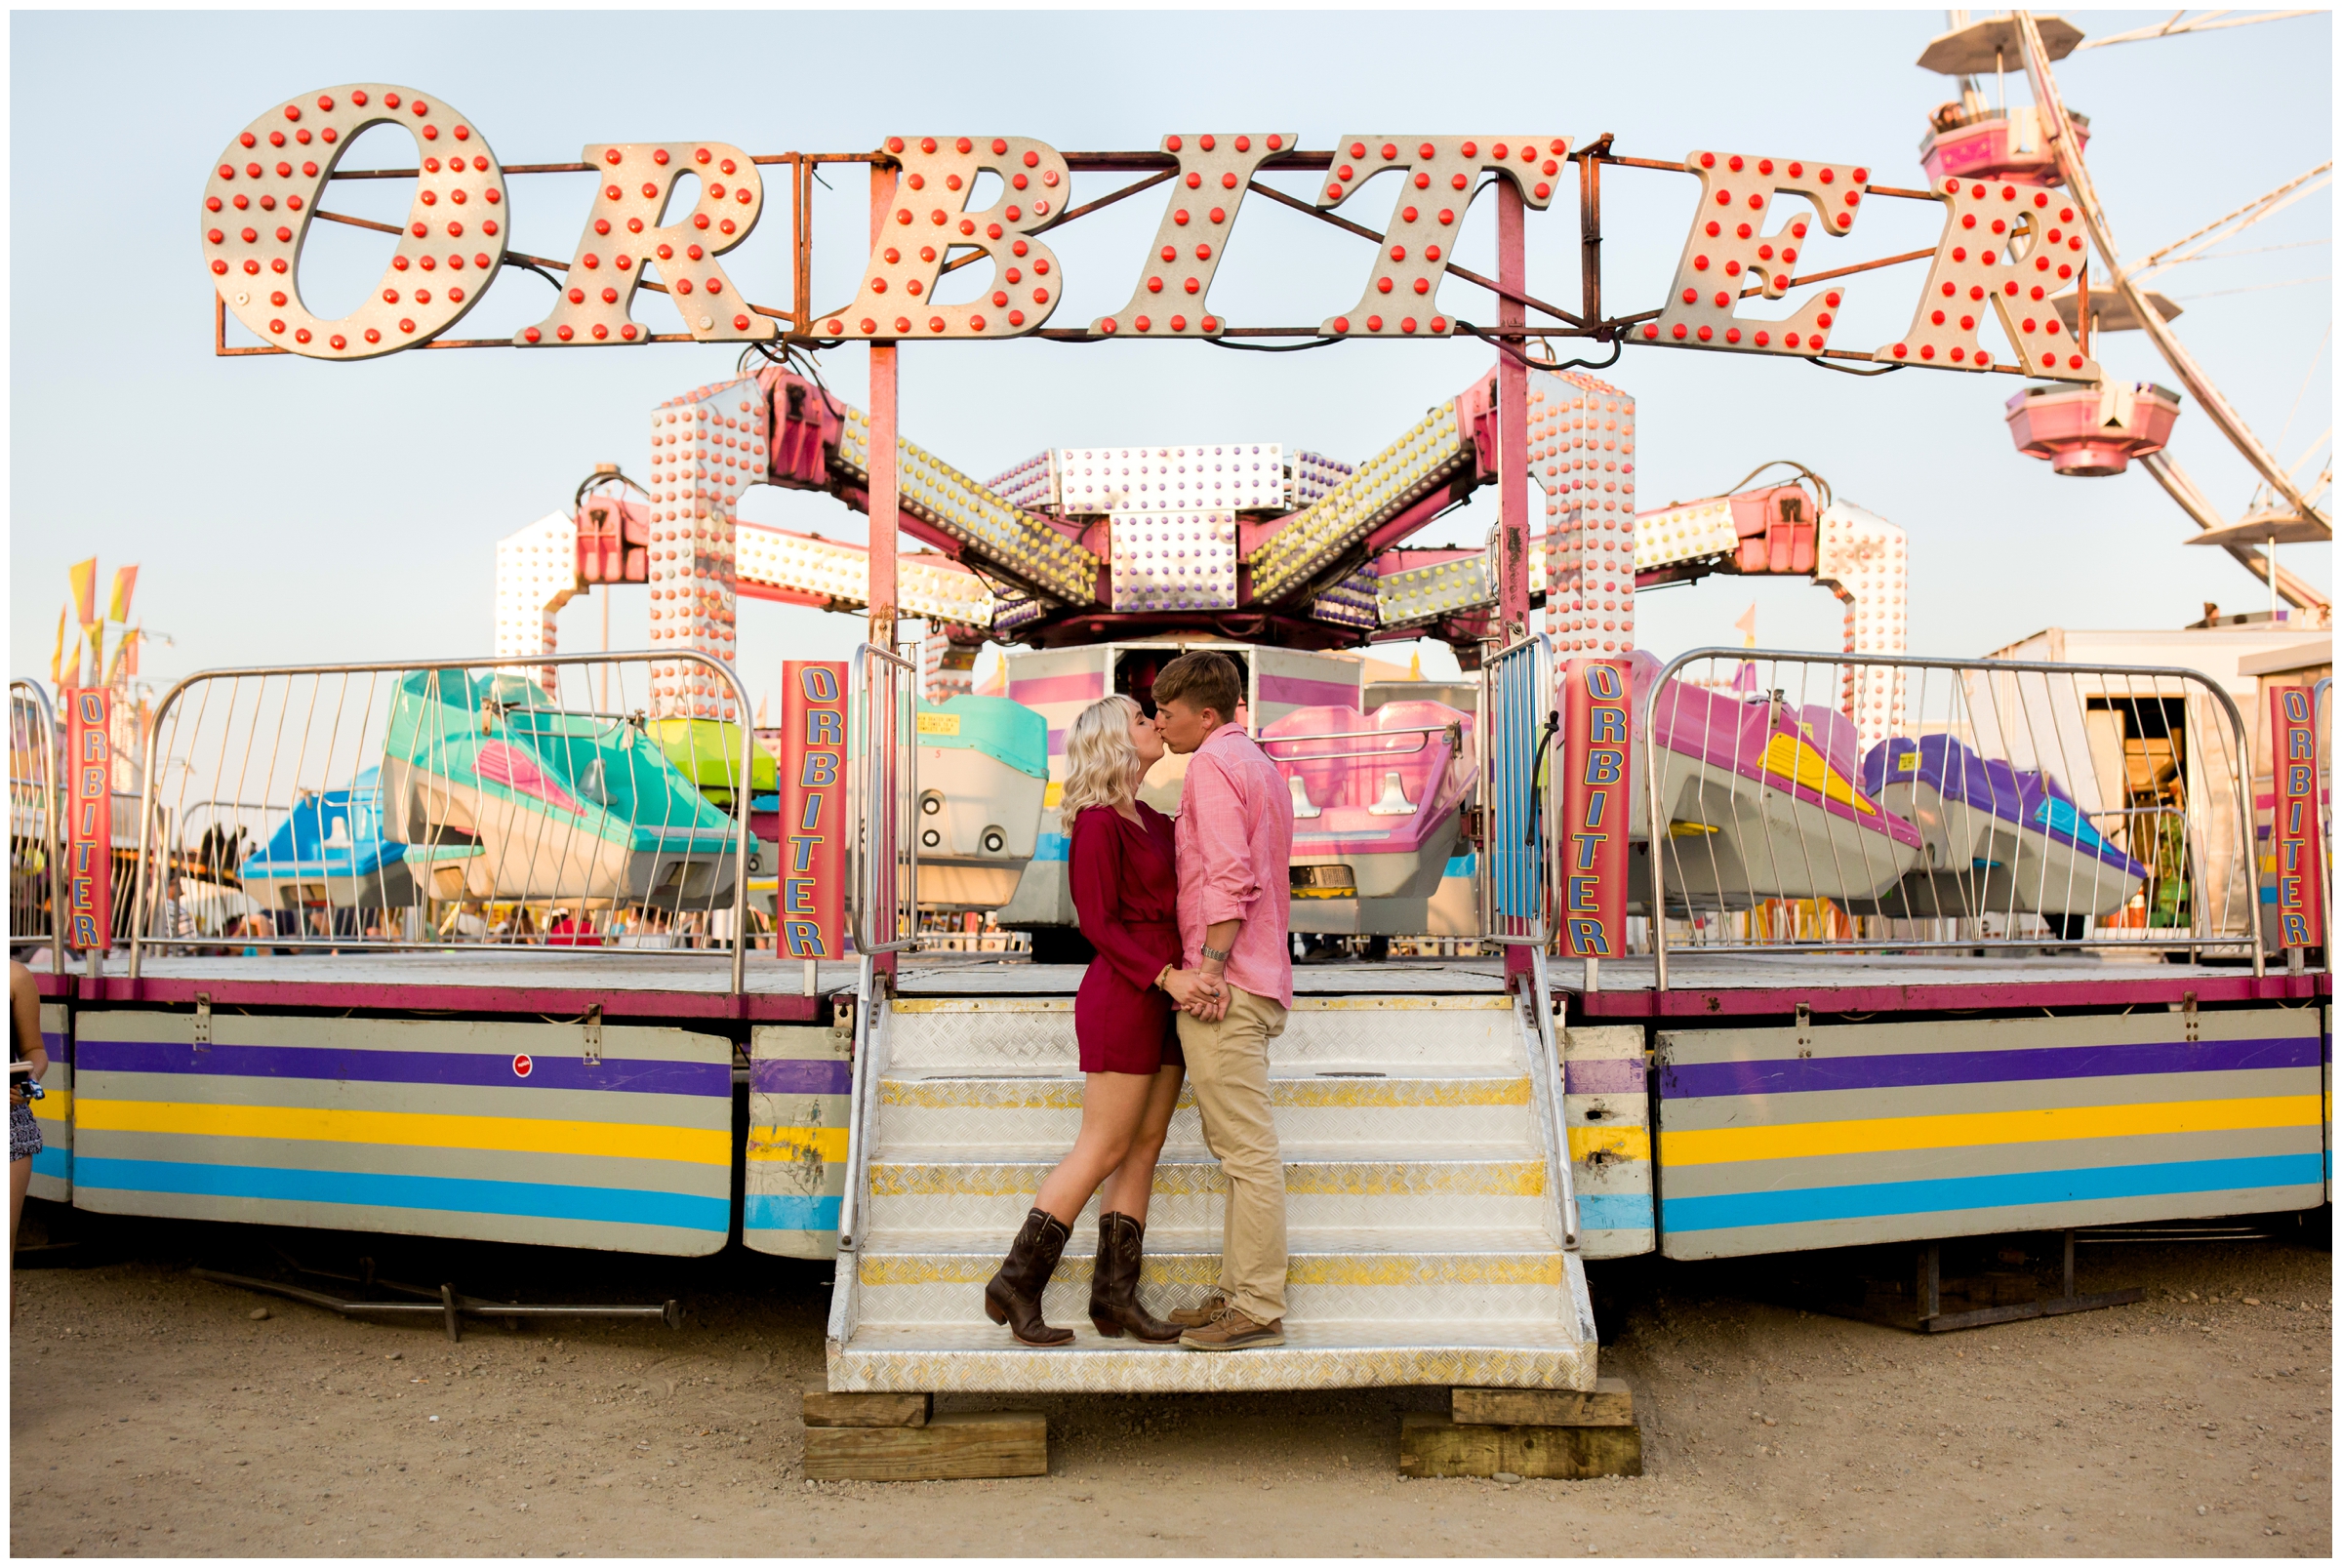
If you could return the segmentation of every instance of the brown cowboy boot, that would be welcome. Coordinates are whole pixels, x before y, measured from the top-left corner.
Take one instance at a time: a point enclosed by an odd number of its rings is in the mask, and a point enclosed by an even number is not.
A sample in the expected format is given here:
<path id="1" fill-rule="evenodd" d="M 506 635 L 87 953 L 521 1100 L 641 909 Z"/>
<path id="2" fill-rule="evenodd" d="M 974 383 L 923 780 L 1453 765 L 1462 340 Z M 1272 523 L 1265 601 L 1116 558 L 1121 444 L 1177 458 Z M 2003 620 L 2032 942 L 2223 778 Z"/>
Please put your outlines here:
<path id="1" fill-rule="evenodd" d="M 1088 1314 L 1101 1336 L 1119 1339 L 1126 1331 L 1144 1343 L 1163 1344 L 1178 1340 L 1183 1328 L 1181 1324 L 1159 1320 L 1149 1314 L 1138 1300 L 1137 1289 L 1143 1258 L 1143 1223 L 1117 1211 L 1100 1215 L 1098 1252 Z"/>
<path id="2" fill-rule="evenodd" d="M 1042 1319 L 1041 1300 L 1070 1235 L 1067 1226 L 1037 1206 L 1030 1212 L 1001 1267 L 985 1287 L 986 1313 L 995 1323 L 1008 1324 L 1018 1343 L 1037 1347 L 1061 1346 L 1073 1340 L 1072 1331 L 1051 1327 Z"/>

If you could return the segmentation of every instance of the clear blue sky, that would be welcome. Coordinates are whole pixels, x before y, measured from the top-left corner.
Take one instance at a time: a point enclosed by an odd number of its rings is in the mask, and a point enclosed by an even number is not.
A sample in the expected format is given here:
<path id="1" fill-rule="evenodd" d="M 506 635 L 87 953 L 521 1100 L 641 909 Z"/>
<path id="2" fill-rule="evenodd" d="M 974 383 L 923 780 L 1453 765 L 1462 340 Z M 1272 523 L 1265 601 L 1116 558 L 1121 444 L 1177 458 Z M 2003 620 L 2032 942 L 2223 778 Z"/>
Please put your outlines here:
<path id="1" fill-rule="evenodd" d="M 12 16 L 11 673 L 44 675 L 69 561 L 141 562 L 140 614 L 178 641 L 146 665 L 162 679 L 204 665 L 488 652 L 494 541 L 557 506 L 597 459 L 647 469 L 647 413 L 657 401 L 730 373 L 731 349 L 678 345 L 627 351 L 413 353 L 357 365 L 215 356 L 197 220 L 207 167 L 244 123 L 287 95 L 365 78 L 409 84 L 461 108 L 506 162 L 574 160 L 586 141 L 709 137 L 760 151 L 867 149 L 890 134 L 1029 134 L 1066 149 L 1151 147 L 1167 130 L 1280 130 L 1321 146 L 1350 132 L 1616 135 L 1619 152 L 1675 160 L 1698 146 L 1867 163 L 1880 181 L 1916 183 L 1923 117 L 1952 85 L 1911 64 L 1943 13 L 1376 13 L 1223 14 L 17 13 Z M 1914 649 L 1972 656 L 2043 626 L 2180 625 L 2208 598 L 2250 609 L 2266 592 L 2220 552 L 2179 547 L 2194 530 L 2145 474 L 2071 481 L 2013 452 L 2001 418 L 2014 379 L 1910 373 L 1866 382 L 1790 363 L 1632 350 L 1608 375 L 1640 401 L 1643 505 L 1716 493 L 1766 458 L 1795 457 L 1912 535 Z M 1482 371 L 1487 351 L 1464 342 L 1246 356 L 1210 347 L 1028 343 L 920 347 L 904 352 L 905 432 L 979 476 L 1049 445 L 1271 439 L 1361 459 Z M 2331 155 L 2332 23 L 2318 18 L 2081 53 L 2060 70 L 2070 102 L 2093 119 L 2092 164 L 2126 256 L 2139 257 Z M 2331 193 L 2320 192 L 2230 248 L 2256 253 L 2186 266 L 2159 283 L 2188 306 L 2178 330 L 2255 427 L 2291 461 L 2331 424 Z M 1235 322 L 1312 322 L 1353 301 L 1366 265 L 1357 242 L 1258 200 L 1246 207 L 1212 303 Z M 1723 640 L 1753 598 L 1767 644 L 1835 648 L 1838 607 L 1811 587 L 1720 581 L 1649 598 L 1641 635 L 1658 652 Z M 1680 243 L 1693 186 L 1680 176 L 1614 171 L 1606 182 L 1606 299 L 1614 311 L 1655 304 Z M 1062 235 L 1066 299 L 1057 324 L 1083 323 L 1124 302 L 1157 211 L 1143 197 Z M 833 653 L 860 637 L 858 620 L 744 604 L 744 675 L 759 692 L 785 657 Z M 843 301 L 859 273 L 867 186 L 849 166 L 818 209 L 820 299 Z M 514 248 L 567 257 L 587 201 L 581 179 L 513 181 Z M 381 267 L 388 240 L 341 228 L 313 239 L 303 272 L 319 304 L 355 300 Z M 1836 341 L 1883 342 L 1910 318 L 1917 266 L 1856 279 Z M 2199 411 L 2188 411 L 2173 450 L 2232 516 L 2251 477 Z M 1575 203 L 1562 201 L 1529 226 L 1533 287 L 1576 298 Z M 1848 261 L 1932 243 L 1934 219 L 1911 203 L 1878 203 L 1837 250 Z M 551 291 L 509 269 L 461 331 L 488 337 L 541 318 Z M 752 491 L 747 517 L 858 538 L 862 522 L 827 498 Z M 727 262 L 753 299 L 785 299 L 787 244 L 774 222 Z M 2120 376 L 2172 381 L 2138 334 L 2104 341 L 2101 357 Z M 384 185 L 335 188 L 336 207 L 397 221 L 407 196 Z M 1485 500 L 1423 537 L 1477 543 L 1494 510 Z M 866 355 L 849 347 L 825 356 L 832 384 L 859 398 Z M 563 618 L 565 647 L 594 647 L 599 606 L 583 599 Z M 614 643 L 643 645 L 640 592 L 617 600 Z M 1477 209 L 1460 259 L 1490 266 L 1492 219 Z M 2168 13 L 2080 14 L 2091 32 L 2126 30 Z M 2329 583 L 2328 548 L 2292 546 L 2287 563 Z M 357 161 L 412 156 L 384 130 Z M 1451 280 L 1446 306 L 1469 315 L 1479 291 Z M 1075 177 L 1084 200 L 1115 177 Z"/>

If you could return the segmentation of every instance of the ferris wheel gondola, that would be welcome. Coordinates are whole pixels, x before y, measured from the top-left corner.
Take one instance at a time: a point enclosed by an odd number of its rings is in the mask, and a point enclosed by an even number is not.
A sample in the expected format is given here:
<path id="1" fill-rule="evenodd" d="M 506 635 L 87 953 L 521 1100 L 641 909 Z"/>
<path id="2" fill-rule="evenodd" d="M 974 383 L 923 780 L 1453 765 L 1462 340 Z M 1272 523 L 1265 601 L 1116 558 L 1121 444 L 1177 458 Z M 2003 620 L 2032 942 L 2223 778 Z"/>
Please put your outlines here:
<path id="1" fill-rule="evenodd" d="M 2287 467 L 2257 436 L 2170 329 L 2178 304 L 2143 284 L 2331 182 L 2326 162 L 2126 268 L 2083 159 L 2089 122 L 2065 105 L 2051 64 L 2082 49 L 2315 14 L 2297 11 L 2234 18 L 2218 13 L 2092 40 L 2062 18 L 2018 11 L 1971 21 L 1964 11 L 1951 11 L 1949 30 L 1929 41 L 1917 63 L 1960 80 L 1960 98 L 1936 109 L 1920 152 L 1930 178 L 2019 179 L 2063 188 L 2106 274 L 2095 286 L 2086 268 L 2076 289 L 2055 301 L 2061 318 L 2080 342 L 2106 331 L 2144 331 L 2185 390 L 2257 473 L 2270 505 L 2235 528 L 2165 450 L 2179 395 L 2148 382 L 2032 388 L 2009 401 L 2009 424 L 2020 451 L 2051 461 L 2060 474 L 2100 476 L 2120 472 L 2134 457 L 2207 536 L 2190 543 L 2219 544 L 2294 607 L 2330 622 L 2331 599 L 2296 575 L 2281 571 L 2260 543 L 2278 539 L 2331 540 L 2330 519 L 2318 503 L 2330 482 L 2330 468 L 2306 489 L 2294 477 L 2307 462 Z M 2005 74 L 2012 64 L 2028 78 L 2032 103 L 2007 104 Z M 1987 105 L 1976 78 L 1989 70 L 1999 79 L 1998 103 Z"/>

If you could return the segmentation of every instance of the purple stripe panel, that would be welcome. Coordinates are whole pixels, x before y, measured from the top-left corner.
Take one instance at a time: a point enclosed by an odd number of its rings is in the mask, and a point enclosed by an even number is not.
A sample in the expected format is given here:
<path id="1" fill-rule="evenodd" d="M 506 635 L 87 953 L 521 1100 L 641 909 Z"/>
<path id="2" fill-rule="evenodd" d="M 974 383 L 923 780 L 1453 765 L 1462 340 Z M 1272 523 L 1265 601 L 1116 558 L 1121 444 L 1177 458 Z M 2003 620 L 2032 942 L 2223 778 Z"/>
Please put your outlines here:
<path id="1" fill-rule="evenodd" d="M 1011 681 L 1008 694 L 1015 701 L 1030 706 L 1047 704 L 1095 701 L 1105 695 L 1105 675 L 1103 671 L 1042 677 Z"/>
<path id="2" fill-rule="evenodd" d="M 1646 1068 L 1640 1056 L 1611 1059 L 1569 1060 L 1565 1065 L 1565 1094 L 1643 1094 L 1646 1089 Z"/>
<path id="3" fill-rule="evenodd" d="M 1661 1069 L 1662 1096 L 1671 1100 L 1972 1083 L 2186 1072 L 2315 1067 L 2321 1064 L 2321 1041 L 2316 1035 L 2234 1041 L 2175 1042 L 1804 1059 L 1795 1058 L 1670 1065 Z"/>
<path id="4" fill-rule="evenodd" d="M 516 1071 L 516 1057 L 485 1054 L 361 1050 L 331 1047 L 216 1045 L 198 1054 L 190 1044 L 84 1039 L 76 1070 L 194 1074 L 202 1076 L 316 1079 L 461 1087 L 514 1086 L 620 1091 L 633 1094 L 729 1095 L 732 1075 L 729 1064 L 668 1062 L 606 1058 L 597 1065 L 586 1065 L 578 1055 L 532 1055 L 526 1076 Z"/>
<path id="5" fill-rule="evenodd" d="M 777 1059 L 754 1062 L 751 1065 L 751 1089 L 759 1093 L 845 1095 L 851 1092 L 851 1064 L 845 1061 L 822 1059 Z"/>
<path id="6" fill-rule="evenodd" d="M 1275 704 L 1303 706 L 1327 705 L 1356 709 L 1361 700 L 1359 686 L 1346 682 L 1328 682 L 1291 676 L 1271 675 L 1264 673 L 1259 680 L 1260 699 L 1263 704 Z"/>

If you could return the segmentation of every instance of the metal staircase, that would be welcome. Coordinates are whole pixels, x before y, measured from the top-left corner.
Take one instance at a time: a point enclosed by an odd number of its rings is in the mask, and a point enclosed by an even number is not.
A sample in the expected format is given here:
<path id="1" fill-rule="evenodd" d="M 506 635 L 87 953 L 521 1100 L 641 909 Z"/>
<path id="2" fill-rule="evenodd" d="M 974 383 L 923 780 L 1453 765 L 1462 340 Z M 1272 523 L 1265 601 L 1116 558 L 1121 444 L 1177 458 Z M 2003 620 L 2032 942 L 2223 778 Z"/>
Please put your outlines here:
<path id="1" fill-rule="evenodd" d="M 1097 1336 L 1086 1315 L 1096 1238 L 1096 1199 L 1081 1216 L 1044 1303 L 1049 1321 L 1076 1332 L 1070 1347 L 1023 1347 L 983 1316 L 981 1293 L 1049 1169 L 1075 1138 L 1081 1098 L 1070 995 L 872 997 L 858 1021 L 855 1137 L 828 1343 L 830 1390 L 1191 1391 L 1418 1385 L 1593 1388 L 1595 1375 L 1595 1331 L 1559 1156 L 1559 1094 L 1549 1022 L 1530 1003 L 1490 989 L 1476 994 L 1302 996 L 1271 1052 L 1272 1090 L 1287 1183 L 1290 1266 L 1284 1347 L 1210 1355 Z M 1141 1292 L 1157 1314 L 1200 1301 L 1217 1281 L 1226 1184 L 1203 1143 L 1191 1098 L 1184 1095 L 1156 1172 Z"/>

